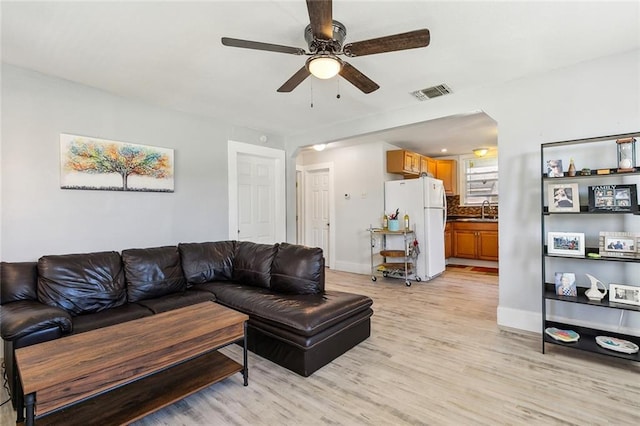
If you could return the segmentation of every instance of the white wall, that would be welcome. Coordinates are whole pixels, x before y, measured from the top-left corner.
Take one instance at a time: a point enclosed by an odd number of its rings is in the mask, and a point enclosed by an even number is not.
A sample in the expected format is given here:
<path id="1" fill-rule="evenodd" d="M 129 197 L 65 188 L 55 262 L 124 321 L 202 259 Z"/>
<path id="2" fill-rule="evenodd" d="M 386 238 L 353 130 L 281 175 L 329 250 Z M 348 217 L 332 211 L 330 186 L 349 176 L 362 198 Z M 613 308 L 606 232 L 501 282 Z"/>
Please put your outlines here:
<path id="1" fill-rule="evenodd" d="M 7 65 L 2 66 L 2 195 L 0 256 L 5 261 L 33 261 L 45 254 L 73 253 L 175 244 L 179 242 L 227 239 L 228 205 L 227 174 L 227 140 L 259 144 L 260 132 L 234 127 L 208 119 L 180 113 L 122 98 L 88 87 Z M 60 189 L 59 133 L 69 133 L 175 149 L 175 193 L 158 193 L 66 190 Z M 283 148 L 283 138 L 269 134 L 269 147 Z"/>
<path id="2" fill-rule="evenodd" d="M 357 135 L 461 113 L 482 110 L 496 120 L 498 127 L 500 181 L 500 263 L 498 323 L 505 326 L 540 332 L 541 297 L 540 292 L 541 275 L 540 242 L 540 144 L 553 141 L 640 131 L 640 49 L 536 76 L 521 79 L 497 86 L 486 87 L 471 91 L 454 94 L 424 102 L 415 107 L 336 125 L 289 137 L 286 144 L 292 151 L 295 147 L 344 139 Z M 592 321 L 605 322 L 609 328 L 617 327 L 618 313 L 614 310 L 592 309 L 577 312 L 584 324 Z M 622 325 L 629 333 L 640 334 L 640 315 L 629 311 Z M 606 268 L 615 268 L 615 264 L 609 264 Z"/>

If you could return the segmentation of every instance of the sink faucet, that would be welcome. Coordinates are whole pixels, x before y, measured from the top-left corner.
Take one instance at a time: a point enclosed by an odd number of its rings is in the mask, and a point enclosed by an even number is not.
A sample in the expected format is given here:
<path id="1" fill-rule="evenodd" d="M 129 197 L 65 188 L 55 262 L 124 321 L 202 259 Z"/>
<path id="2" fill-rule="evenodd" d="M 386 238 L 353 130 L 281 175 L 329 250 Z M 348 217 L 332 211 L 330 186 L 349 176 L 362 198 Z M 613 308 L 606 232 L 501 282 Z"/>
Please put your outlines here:
<path id="1" fill-rule="evenodd" d="M 491 204 L 489 200 L 485 200 L 482 202 L 481 213 L 481 218 L 484 219 L 485 219 L 485 205 L 488 206 L 489 210 L 491 209 Z"/>

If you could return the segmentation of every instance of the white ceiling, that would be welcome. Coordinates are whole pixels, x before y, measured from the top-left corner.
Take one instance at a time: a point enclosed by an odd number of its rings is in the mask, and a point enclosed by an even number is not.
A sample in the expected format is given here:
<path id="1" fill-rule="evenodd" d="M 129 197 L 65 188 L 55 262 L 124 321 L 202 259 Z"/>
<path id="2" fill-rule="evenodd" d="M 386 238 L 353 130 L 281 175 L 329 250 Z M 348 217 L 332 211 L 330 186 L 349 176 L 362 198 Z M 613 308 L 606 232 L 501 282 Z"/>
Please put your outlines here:
<path id="1" fill-rule="evenodd" d="M 318 127 L 416 105 L 418 101 L 408 93 L 444 82 L 456 93 L 640 48 L 640 7 L 638 1 L 462 1 L 378 1 L 334 0 L 333 17 L 347 26 L 346 43 L 423 28 L 431 31 L 431 45 L 426 48 L 346 59 L 382 87 L 366 96 L 344 80 L 323 81 L 310 77 L 289 95 L 275 92 L 304 63 L 305 57 L 221 46 L 220 38 L 224 36 L 306 48 L 303 31 L 309 20 L 304 0 L 165 2 L 2 2 L 2 61 L 168 108 L 209 117 L 267 133 L 294 134 Z M 385 138 L 426 154 L 436 154 L 444 144 L 466 150 L 495 140 L 495 123 L 482 113 L 444 119 L 384 134 Z M 476 122 L 482 130 L 473 128 Z"/>

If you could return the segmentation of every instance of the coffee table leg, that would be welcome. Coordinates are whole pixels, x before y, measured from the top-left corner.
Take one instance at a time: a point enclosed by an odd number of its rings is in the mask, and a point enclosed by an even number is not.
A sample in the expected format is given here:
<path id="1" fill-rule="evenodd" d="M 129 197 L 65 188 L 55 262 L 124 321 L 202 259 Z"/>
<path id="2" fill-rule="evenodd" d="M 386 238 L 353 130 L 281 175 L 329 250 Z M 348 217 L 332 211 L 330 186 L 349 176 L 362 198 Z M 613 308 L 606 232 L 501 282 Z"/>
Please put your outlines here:
<path id="1" fill-rule="evenodd" d="M 244 325 L 244 332 L 243 353 L 243 372 L 244 386 L 248 386 L 248 369 L 247 340 L 247 322 L 245 322 Z"/>
<path id="2" fill-rule="evenodd" d="M 26 426 L 34 426 L 34 421 L 35 397 L 35 393 L 30 393 L 25 396 L 26 414 Z"/>

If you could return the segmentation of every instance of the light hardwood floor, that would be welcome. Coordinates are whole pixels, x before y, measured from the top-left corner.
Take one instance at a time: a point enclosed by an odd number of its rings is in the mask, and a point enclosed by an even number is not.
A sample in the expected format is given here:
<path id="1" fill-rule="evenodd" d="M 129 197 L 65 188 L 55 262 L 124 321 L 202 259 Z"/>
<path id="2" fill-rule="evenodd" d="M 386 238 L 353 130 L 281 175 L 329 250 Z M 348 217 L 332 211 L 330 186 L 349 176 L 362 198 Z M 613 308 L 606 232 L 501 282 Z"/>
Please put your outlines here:
<path id="1" fill-rule="evenodd" d="M 398 425 L 517 425 L 521 424 L 640 425 L 640 364 L 548 345 L 546 355 L 541 354 L 540 335 L 500 330 L 495 322 L 498 294 L 497 277 L 452 268 L 435 280 L 406 287 L 402 280 L 380 279 L 374 283 L 369 276 L 331 271 L 327 272 L 327 288 L 369 295 L 375 301 L 371 337 L 306 379 L 250 353 L 249 387 L 243 387 L 240 374 L 208 388 L 139 421 L 135 425 Z M 4 405 L 1 412 L 2 424 L 14 424 L 14 411 Z M 237 360 L 241 360 L 241 348 L 234 346 L 223 351 Z"/>

